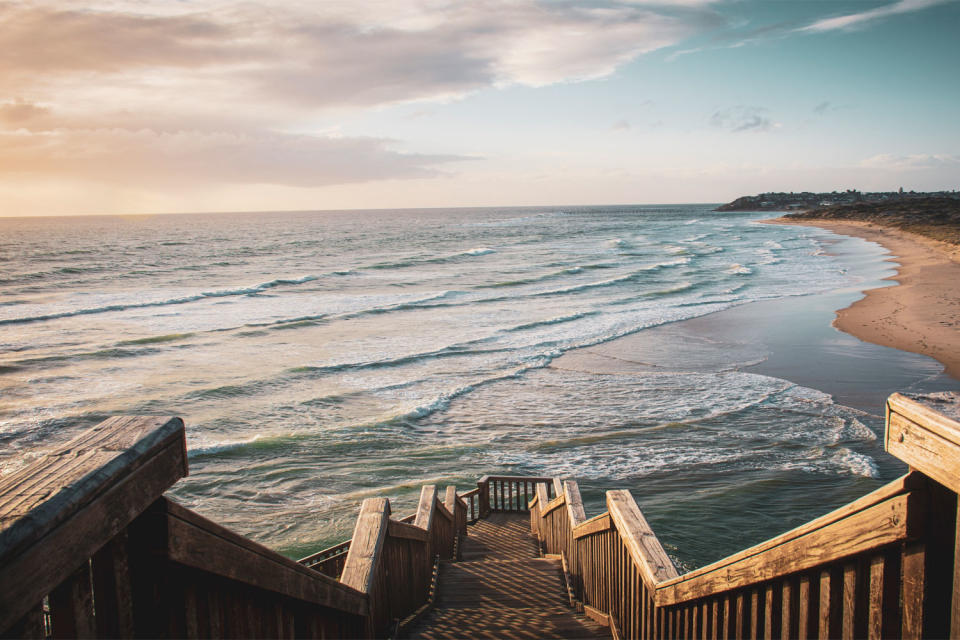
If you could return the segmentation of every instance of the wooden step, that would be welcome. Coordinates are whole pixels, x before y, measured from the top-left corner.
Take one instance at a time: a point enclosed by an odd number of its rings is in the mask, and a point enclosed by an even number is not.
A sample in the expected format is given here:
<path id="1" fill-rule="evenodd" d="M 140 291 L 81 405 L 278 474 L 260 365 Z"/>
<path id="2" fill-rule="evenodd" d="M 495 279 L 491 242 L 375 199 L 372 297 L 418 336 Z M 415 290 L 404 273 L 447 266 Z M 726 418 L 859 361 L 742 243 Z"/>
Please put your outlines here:
<path id="1" fill-rule="evenodd" d="M 569 609 L 555 608 L 551 610 L 544 610 L 534 607 L 495 609 L 481 607 L 458 609 L 435 609 L 409 637 L 423 640 L 461 638 L 492 638 L 517 639 L 562 638 L 566 639 L 583 638 L 610 638 L 607 628 L 587 618 L 573 614 Z"/>
<path id="2" fill-rule="evenodd" d="M 434 608 L 408 633 L 409 637 L 426 639 L 457 638 L 536 639 L 541 638 L 610 638 L 609 629 L 571 610 L 563 579 L 560 560 L 538 558 L 538 545 L 529 533 L 529 519 L 521 514 L 495 514 L 471 527 L 463 546 L 463 559 L 458 562 L 443 562 L 440 570 L 438 595 Z"/>

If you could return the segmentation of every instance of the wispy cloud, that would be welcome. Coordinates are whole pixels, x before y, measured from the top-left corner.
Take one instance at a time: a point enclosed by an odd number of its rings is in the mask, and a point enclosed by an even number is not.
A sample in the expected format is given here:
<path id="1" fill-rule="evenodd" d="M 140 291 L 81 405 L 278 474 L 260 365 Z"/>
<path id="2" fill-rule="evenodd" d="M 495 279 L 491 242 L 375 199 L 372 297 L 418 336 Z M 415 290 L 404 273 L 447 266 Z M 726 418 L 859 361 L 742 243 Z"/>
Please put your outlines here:
<path id="1" fill-rule="evenodd" d="M 860 161 L 860 166 L 873 169 L 896 170 L 913 170 L 955 167 L 960 167 L 960 156 L 948 154 L 912 154 L 908 155 L 888 154 L 880 154 Z"/>
<path id="2" fill-rule="evenodd" d="M 768 131 L 777 126 L 767 114 L 768 110 L 762 107 L 738 105 L 738 106 L 721 109 L 714 112 L 709 120 L 714 127 L 728 130 L 732 132 L 743 132 L 752 131 L 759 132 Z"/>
<path id="3" fill-rule="evenodd" d="M 124 4 L 124 11 L 103 7 L 84 10 L 55 9 L 43 3 L 25 3 L 0 13 L 0 75 L 5 83 L 30 88 L 68 84 L 72 76 L 93 74 L 103 88 L 133 82 L 161 89 L 192 84 L 192 74 L 226 95 L 256 94 L 257 98 L 321 107 L 336 105 L 368 106 L 410 100 L 451 97 L 494 84 L 541 85 L 603 77 L 642 54 L 671 45 L 723 20 L 712 10 L 691 1 L 692 6 L 668 7 L 669 3 L 635 3 L 620 1 L 546 3 L 535 0 L 419 3 L 359 1 L 351 3 L 323 3 L 306 8 L 295 2 L 277 3 L 267 11 L 243 5 L 225 11 L 190 2 L 191 13 L 169 15 L 144 12 L 144 8 L 164 7 L 162 3 Z"/>
<path id="4" fill-rule="evenodd" d="M 18 125 L 48 114 L 49 109 L 33 103 L 26 101 L 21 98 L 17 98 L 12 101 L 0 103 L 0 122 L 12 125 Z"/>
<path id="5" fill-rule="evenodd" d="M 707 0 L 640 1 L 596 0 L 545 2 L 540 0 L 408 1 L 361 0 L 313 3 L 283 0 L 266 7 L 216 0 L 170 3 L 159 0 L 104 0 L 89 2 L 27 0 L 0 5 L 0 97 L 0 162 L 0 177 L 27 174 L 60 175 L 107 182 L 242 182 L 310 186 L 437 175 L 441 167 L 464 158 L 449 154 L 404 152 L 403 141 L 330 135 L 310 128 L 322 113 L 329 119 L 344 111 L 408 102 L 451 100 L 484 88 L 512 85 L 538 86 L 604 77 L 642 54 L 671 45 L 722 22 Z"/>
<path id="6" fill-rule="evenodd" d="M 0 174 L 62 176 L 105 182 L 123 181 L 159 185 L 200 184 L 211 181 L 229 183 L 251 182 L 307 187 L 396 178 L 420 178 L 438 175 L 437 165 L 467 159 L 460 156 L 402 153 L 391 148 L 391 141 L 373 138 L 344 138 L 281 134 L 251 134 L 191 132 L 163 133 L 147 130 L 59 130 L 33 134 L 22 132 L 0 134 Z"/>
<path id="7" fill-rule="evenodd" d="M 892 16 L 917 11 L 953 0 L 900 0 L 890 4 L 865 11 L 822 19 L 799 29 L 799 31 L 816 32 L 822 32 L 843 29 L 849 29 L 863 26 L 867 23 Z"/>

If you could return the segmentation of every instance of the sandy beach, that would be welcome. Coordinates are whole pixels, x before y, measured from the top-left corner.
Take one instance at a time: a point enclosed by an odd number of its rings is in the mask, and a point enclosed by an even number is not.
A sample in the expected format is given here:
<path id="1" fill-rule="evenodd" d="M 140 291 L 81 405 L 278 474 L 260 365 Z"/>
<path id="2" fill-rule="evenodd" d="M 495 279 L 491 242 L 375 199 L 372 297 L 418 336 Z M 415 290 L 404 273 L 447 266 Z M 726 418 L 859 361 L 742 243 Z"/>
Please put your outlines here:
<path id="1" fill-rule="evenodd" d="M 869 246 L 856 239 L 867 230 L 834 228 L 838 236 L 825 234 L 823 241 L 843 267 L 863 279 L 859 284 L 822 293 L 754 302 L 680 322 L 653 327 L 601 345 L 571 351 L 554 361 L 551 367 L 603 374 L 642 374 L 669 371 L 740 370 L 779 378 L 828 393 L 838 402 L 881 417 L 886 398 L 893 392 L 953 391 L 958 389 L 957 375 L 944 372 L 945 363 L 919 348 L 909 348 L 904 339 L 894 343 L 868 337 L 874 326 L 884 324 L 884 310 L 877 310 L 875 299 L 895 301 L 898 309 L 911 303 L 895 294 L 904 287 L 890 284 L 892 278 L 902 279 L 887 252 L 895 248 L 890 240 Z M 927 249 L 917 240 L 915 251 L 927 261 L 913 260 L 912 265 L 929 264 L 943 279 L 930 284 L 928 275 L 922 274 L 919 289 L 940 300 L 950 300 L 949 275 L 957 265 Z M 952 347 L 956 364 L 957 328 L 939 327 L 933 339 L 912 316 L 904 319 L 902 310 L 895 318 L 922 340 L 925 348 L 935 344 L 941 354 Z M 838 326 L 838 309 L 852 326 Z M 909 240 L 896 248 L 898 255 L 905 255 Z M 859 315 L 861 326 L 849 319 L 851 310 Z M 940 321 L 956 322 L 951 316 Z"/>
<path id="2" fill-rule="evenodd" d="M 864 297 L 838 312 L 834 325 L 841 330 L 869 342 L 932 357 L 944 365 L 946 373 L 960 380 L 960 265 L 960 248 L 903 231 L 881 227 L 868 223 L 819 220 L 804 220 L 803 224 L 876 242 L 891 252 L 890 261 L 899 265 L 898 273 L 885 279 L 896 281 L 897 285 L 866 290 Z M 780 224 L 799 224 L 791 219 L 779 218 L 768 222 Z"/>

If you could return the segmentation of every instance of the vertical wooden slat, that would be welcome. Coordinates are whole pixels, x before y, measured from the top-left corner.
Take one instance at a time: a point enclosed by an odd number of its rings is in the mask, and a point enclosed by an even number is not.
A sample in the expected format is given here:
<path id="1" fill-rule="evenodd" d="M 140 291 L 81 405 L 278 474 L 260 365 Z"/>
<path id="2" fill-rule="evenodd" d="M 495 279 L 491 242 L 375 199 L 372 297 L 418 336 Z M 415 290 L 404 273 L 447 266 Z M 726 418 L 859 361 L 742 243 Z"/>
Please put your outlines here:
<path id="1" fill-rule="evenodd" d="M 760 606 L 760 601 L 759 594 L 757 589 L 752 589 L 750 593 L 750 638 L 755 639 L 759 638 L 761 621 L 759 616 Z"/>
<path id="2" fill-rule="evenodd" d="M 819 604 L 818 616 L 819 638 L 822 640 L 828 640 L 832 637 L 830 628 L 831 618 L 831 576 L 829 570 L 824 570 L 820 573 Z"/>
<path id="3" fill-rule="evenodd" d="M 91 561 L 92 580 L 95 603 L 95 620 L 97 636 L 101 638 L 128 638 L 134 635 L 132 593 L 130 579 L 128 557 L 128 534 L 125 528 L 94 555 Z"/>
<path id="4" fill-rule="evenodd" d="M 793 629 L 796 627 L 793 592 L 793 586 L 791 580 L 788 579 L 783 582 L 781 590 L 780 636 L 782 640 L 790 640 L 795 637 Z"/>
<path id="5" fill-rule="evenodd" d="M 185 625 L 185 632 L 184 637 L 192 639 L 201 637 L 198 599 L 196 585 L 192 580 L 183 584 L 184 596 L 183 603 L 184 607 Z"/>
<path id="6" fill-rule="evenodd" d="M 747 633 L 746 620 L 746 611 L 744 611 L 744 603 L 743 592 L 737 593 L 737 613 L 735 630 L 733 633 L 733 637 L 738 638 L 746 637 Z"/>
<path id="7" fill-rule="evenodd" d="M 86 562 L 50 593 L 49 598 L 53 638 L 91 638 L 96 637 L 89 561 Z"/>
<path id="8" fill-rule="evenodd" d="M 722 637 L 723 640 L 729 640 L 735 632 L 732 633 L 731 622 L 732 622 L 731 611 L 731 597 L 728 593 L 723 599 L 723 614 Z"/>
<path id="9" fill-rule="evenodd" d="M 906 640 L 922 637 L 923 627 L 923 606 L 925 586 L 925 548 L 923 544 L 917 543 L 907 545 L 902 552 L 901 571 L 902 575 L 901 582 L 902 615 L 901 624 L 901 637 Z"/>
<path id="10" fill-rule="evenodd" d="M 714 598 L 711 603 L 710 620 L 710 632 L 708 637 L 712 640 L 718 640 L 720 635 L 719 626 L 720 628 L 719 620 L 720 604 L 718 599 Z"/>
<path id="11" fill-rule="evenodd" d="M 869 571 L 868 637 L 871 640 L 878 640 L 883 637 L 884 593 L 884 575 L 886 563 L 883 555 L 871 557 Z"/>
<path id="12" fill-rule="evenodd" d="M 209 632 L 209 637 L 214 638 L 219 638 L 224 637 L 223 611 L 220 605 L 220 590 L 214 582 L 206 591 L 206 599 L 207 625 Z M 291 619 L 290 623 L 292 626 L 293 622 Z"/>
<path id="13" fill-rule="evenodd" d="M 811 580 L 809 575 L 803 575 L 800 579 L 798 589 L 796 636 L 801 640 L 805 640 L 812 637 L 812 630 L 815 625 L 811 625 L 811 617 L 813 613 L 811 605 L 813 601 L 811 591 Z"/>
<path id="14" fill-rule="evenodd" d="M 775 609 L 775 586 L 771 583 L 766 586 L 764 590 L 764 618 L 763 633 L 765 640 L 772 640 L 776 631 L 775 626 L 775 620 L 777 612 Z"/>
<path id="15" fill-rule="evenodd" d="M 855 625 L 857 590 L 857 570 L 856 565 L 851 563 L 844 566 L 843 571 L 843 591 L 842 622 L 841 637 L 845 640 L 853 640 L 855 636 Z"/>
<path id="16" fill-rule="evenodd" d="M 699 629 L 700 619 L 699 621 L 700 607 L 698 604 L 693 604 L 688 607 L 691 611 L 690 626 L 687 635 L 690 638 L 698 638 L 699 634 Z"/>

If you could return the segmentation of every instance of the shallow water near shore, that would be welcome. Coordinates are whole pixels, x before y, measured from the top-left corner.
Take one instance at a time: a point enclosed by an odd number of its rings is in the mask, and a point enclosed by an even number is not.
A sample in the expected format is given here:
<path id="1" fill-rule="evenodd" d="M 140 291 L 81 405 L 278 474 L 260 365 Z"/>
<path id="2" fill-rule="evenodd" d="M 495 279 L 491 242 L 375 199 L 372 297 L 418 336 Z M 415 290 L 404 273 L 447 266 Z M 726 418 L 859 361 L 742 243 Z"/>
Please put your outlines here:
<path id="1" fill-rule="evenodd" d="M 874 246 L 858 240 L 839 253 L 828 235 L 813 229 L 755 224 L 762 214 L 716 214 L 703 205 L 665 207 L 598 207 L 254 214 L 0 221 L 0 443 L 0 465 L 9 470 L 109 415 L 129 413 L 178 414 L 186 420 L 191 475 L 171 492 L 178 501 L 290 555 L 299 556 L 349 536 L 362 498 L 387 495 L 400 515 L 412 509 L 424 482 L 469 488 L 481 474 L 560 475 L 580 480 L 588 515 L 601 512 L 604 488 L 629 488 L 667 548 L 684 567 L 699 565 L 789 528 L 882 484 L 903 468 L 882 451 L 881 405 L 870 409 L 877 388 L 905 383 L 922 392 L 949 386 L 929 359 L 893 352 L 898 374 L 850 364 L 858 350 L 834 343 L 834 361 L 847 363 L 843 381 L 824 380 L 820 356 L 788 355 L 782 335 L 815 326 L 823 333 L 822 311 L 889 269 Z M 804 301 L 789 333 L 773 310 L 789 301 Z M 587 356 L 620 359 L 620 368 L 561 365 Z M 757 321 L 751 332 L 742 321 L 726 321 L 740 312 Z"/>

